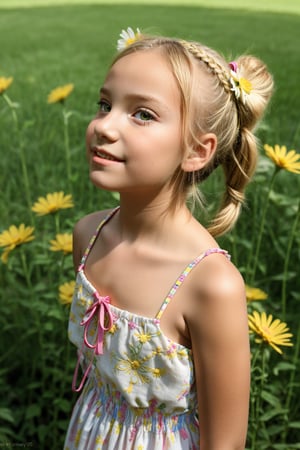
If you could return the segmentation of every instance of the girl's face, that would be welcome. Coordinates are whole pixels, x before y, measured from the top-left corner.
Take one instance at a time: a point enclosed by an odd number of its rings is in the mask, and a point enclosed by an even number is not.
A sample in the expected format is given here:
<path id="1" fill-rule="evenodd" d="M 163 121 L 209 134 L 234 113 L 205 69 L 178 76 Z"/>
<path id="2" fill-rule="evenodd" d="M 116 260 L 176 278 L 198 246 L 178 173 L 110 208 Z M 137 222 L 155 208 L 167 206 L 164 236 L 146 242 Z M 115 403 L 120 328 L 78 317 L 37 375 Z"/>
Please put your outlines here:
<path id="1" fill-rule="evenodd" d="M 180 93 L 172 73 L 159 50 L 141 51 L 128 55 L 118 60 L 111 68 L 100 91 L 99 110 L 96 116 L 89 124 L 86 135 L 87 155 L 90 166 L 90 176 L 93 183 L 99 187 L 113 191 L 142 193 L 161 190 L 166 188 L 175 171 L 180 165 L 182 158 L 181 132 Z"/>

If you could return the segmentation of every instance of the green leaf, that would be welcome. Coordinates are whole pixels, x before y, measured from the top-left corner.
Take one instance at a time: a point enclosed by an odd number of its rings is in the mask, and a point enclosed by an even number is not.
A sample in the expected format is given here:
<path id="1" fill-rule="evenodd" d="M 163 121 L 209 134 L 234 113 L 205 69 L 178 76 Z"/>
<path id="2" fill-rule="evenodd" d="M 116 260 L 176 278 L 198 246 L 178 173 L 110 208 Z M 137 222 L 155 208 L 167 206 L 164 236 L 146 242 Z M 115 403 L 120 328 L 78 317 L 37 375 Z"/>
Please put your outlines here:
<path id="1" fill-rule="evenodd" d="M 296 370 L 296 366 L 294 364 L 286 362 L 280 362 L 274 367 L 273 372 L 276 376 L 282 371 L 291 371 Z"/>
<path id="2" fill-rule="evenodd" d="M 283 415 L 287 413 L 288 411 L 288 409 L 272 409 L 272 410 L 265 412 L 260 418 L 261 421 L 266 422 L 275 417 L 279 415 Z"/>
<path id="3" fill-rule="evenodd" d="M 300 421 L 296 421 L 298 422 L 291 422 L 288 424 L 289 428 L 295 428 L 300 429 Z"/>
<path id="4" fill-rule="evenodd" d="M 15 422 L 14 418 L 10 409 L 6 408 L 0 408 L 0 419 L 5 421 L 8 422 L 13 423 Z"/>
<path id="5" fill-rule="evenodd" d="M 31 405 L 26 409 L 25 418 L 26 419 L 28 420 L 29 419 L 40 416 L 41 414 L 41 409 L 40 405 L 36 403 Z"/>
<path id="6" fill-rule="evenodd" d="M 277 407 L 281 404 L 280 403 L 278 399 L 279 398 L 274 395 L 270 394 L 269 392 L 264 390 L 263 392 L 262 390 L 261 396 L 265 401 L 271 405 L 276 408 Z"/>

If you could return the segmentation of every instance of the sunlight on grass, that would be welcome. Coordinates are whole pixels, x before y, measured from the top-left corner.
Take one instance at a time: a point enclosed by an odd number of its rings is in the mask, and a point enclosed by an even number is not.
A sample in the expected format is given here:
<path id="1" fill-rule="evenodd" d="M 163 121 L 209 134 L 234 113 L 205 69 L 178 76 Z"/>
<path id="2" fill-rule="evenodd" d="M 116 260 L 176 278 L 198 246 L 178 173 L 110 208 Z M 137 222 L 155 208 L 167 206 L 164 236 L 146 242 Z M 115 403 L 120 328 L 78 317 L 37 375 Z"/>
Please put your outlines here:
<path id="1" fill-rule="evenodd" d="M 295 13 L 300 14 L 300 2 L 297 0 L 285 0 L 284 2 L 281 0 L 264 0 L 263 2 L 260 0 L 185 0 L 183 3 L 183 0 L 89 0 L 88 4 L 105 4 L 109 5 L 126 4 L 138 4 L 139 6 L 148 4 L 153 5 L 155 4 L 160 5 L 203 6 L 213 8 L 223 8 L 266 11 Z M 80 5 L 86 5 L 86 0 L 0 0 L 0 8 L 9 8 L 32 7 L 46 6 L 69 5 L 73 4 Z"/>

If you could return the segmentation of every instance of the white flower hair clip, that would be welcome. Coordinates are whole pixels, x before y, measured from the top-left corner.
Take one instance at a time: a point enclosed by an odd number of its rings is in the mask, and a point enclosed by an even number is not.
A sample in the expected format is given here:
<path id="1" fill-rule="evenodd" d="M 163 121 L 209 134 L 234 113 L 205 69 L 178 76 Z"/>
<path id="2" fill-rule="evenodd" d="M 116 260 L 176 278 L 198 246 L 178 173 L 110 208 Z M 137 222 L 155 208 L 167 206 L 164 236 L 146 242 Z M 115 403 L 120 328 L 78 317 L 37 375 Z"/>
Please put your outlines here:
<path id="1" fill-rule="evenodd" d="M 135 33 L 132 28 L 128 26 L 127 30 L 123 30 L 120 34 L 121 40 L 120 38 L 117 42 L 117 50 L 120 51 L 124 50 L 124 49 L 132 44 L 136 41 L 141 37 L 141 33 L 138 27 Z"/>
<path id="2" fill-rule="evenodd" d="M 233 61 L 229 63 L 229 67 L 231 68 L 231 72 L 230 82 L 232 86 L 231 90 L 233 91 L 237 99 L 240 99 L 244 105 L 246 102 L 248 97 L 252 90 L 252 86 L 251 82 L 244 78 L 239 75 L 238 67 L 237 62 Z"/>

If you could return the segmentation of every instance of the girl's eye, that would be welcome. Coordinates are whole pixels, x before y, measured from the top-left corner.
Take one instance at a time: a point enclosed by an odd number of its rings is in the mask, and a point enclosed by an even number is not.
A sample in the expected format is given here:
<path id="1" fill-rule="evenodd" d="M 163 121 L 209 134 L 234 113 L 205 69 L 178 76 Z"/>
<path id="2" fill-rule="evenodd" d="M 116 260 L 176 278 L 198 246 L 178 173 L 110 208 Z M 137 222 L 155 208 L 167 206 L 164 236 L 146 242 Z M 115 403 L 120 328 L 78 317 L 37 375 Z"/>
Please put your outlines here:
<path id="1" fill-rule="evenodd" d="M 138 119 L 144 122 L 146 122 L 154 120 L 154 117 L 149 111 L 142 109 L 138 111 L 133 115 Z"/>
<path id="2" fill-rule="evenodd" d="M 100 106 L 99 107 L 100 112 L 104 112 L 106 113 L 110 112 L 111 108 L 110 104 L 107 102 L 103 100 L 101 100 L 96 103 Z"/>

